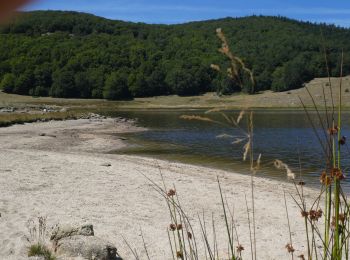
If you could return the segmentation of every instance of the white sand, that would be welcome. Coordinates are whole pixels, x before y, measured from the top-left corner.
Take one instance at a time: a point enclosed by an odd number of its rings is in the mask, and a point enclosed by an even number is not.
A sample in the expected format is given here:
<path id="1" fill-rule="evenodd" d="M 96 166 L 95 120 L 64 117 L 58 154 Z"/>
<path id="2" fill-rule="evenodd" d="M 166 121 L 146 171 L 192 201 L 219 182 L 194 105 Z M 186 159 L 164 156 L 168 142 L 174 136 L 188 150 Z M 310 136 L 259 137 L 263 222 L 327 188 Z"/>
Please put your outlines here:
<path id="1" fill-rule="evenodd" d="M 47 225 L 52 226 L 58 223 L 90 223 L 94 225 L 96 235 L 115 243 L 123 259 L 134 259 L 122 239 L 123 235 L 133 247 L 138 249 L 141 259 L 146 259 L 143 248 L 140 233 L 141 228 L 151 257 L 157 260 L 171 259 L 166 229 L 170 223 L 166 205 L 164 201 L 153 189 L 150 184 L 141 173 L 160 183 L 158 167 L 160 167 L 169 186 L 175 184 L 184 209 L 193 220 L 193 224 L 198 231 L 197 213 L 207 215 L 208 225 L 213 212 L 218 232 L 219 246 L 223 255 L 227 251 L 226 234 L 223 228 L 224 223 L 216 176 L 221 178 L 224 192 L 229 202 L 234 204 L 234 213 L 237 221 L 240 242 L 245 248 L 243 255 L 245 259 L 250 259 L 249 232 L 244 197 L 246 193 L 250 204 L 250 177 L 223 171 L 141 157 L 106 154 L 105 152 L 126 145 L 113 133 L 141 130 L 128 123 L 115 123 L 112 119 L 100 121 L 85 120 L 39 123 L 29 124 L 0 129 L 0 214 L 0 259 L 25 259 L 27 243 L 24 236 L 28 235 L 27 222 L 39 216 L 47 216 Z M 289 242 L 289 237 L 283 198 L 283 189 L 294 193 L 294 187 L 289 184 L 256 177 L 255 182 L 257 233 L 257 259 L 289 259 L 284 246 Z M 289 211 L 297 255 L 305 253 L 303 223 L 299 210 L 288 196 Z M 306 193 L 314 198 L 318 194 L 310 189 Z M 100 166 L 104 163 L 112 163 L 111 167 Z M 203 247 L 198 234 L 199 248 Z M 57 136 L 40 136 L 41 133 Z"/>

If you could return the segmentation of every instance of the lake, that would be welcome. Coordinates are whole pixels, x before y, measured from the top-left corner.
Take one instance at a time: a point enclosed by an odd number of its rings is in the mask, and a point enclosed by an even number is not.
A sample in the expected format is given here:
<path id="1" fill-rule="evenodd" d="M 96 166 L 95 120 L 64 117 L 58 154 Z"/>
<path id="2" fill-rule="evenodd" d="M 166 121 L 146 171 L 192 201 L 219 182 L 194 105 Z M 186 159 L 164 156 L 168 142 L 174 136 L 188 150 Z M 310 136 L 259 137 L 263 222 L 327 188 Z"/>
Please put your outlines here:
<path id="1" fill-rule="evenodd" d="M 132 145 L 128 148 L 117 152 L 117 153 L 148 156 L 227 170 L 244 174 L 249 174 L 249 163 L 242 161 L 243 146 L 245 142 L 238 144 L 232 144 L 232 138 L 218 138 L 223 135 L 240 136 L 240 131 L 236 128 L 213 123 L 191 120 L 180 119 L 180 115 L 193 115 L 206 116 L 225 123 L 224 117 L 219 113 L 205 114 L 205 111 L 198 110 L 174 111 L 157 111 L 121 111 L 107 113 L 111 116 L 118 116 L 133 119 L 137 118 L 140 126 L 147 127 L 149 131 L 125 135 Z M 256 175 L 279 180 L 288 180 L 285 171 L 275 169 L 272 162 L 276 159 L 282 160 L 299 176 L 301 167 L 302 179 L 310 186 L 320 186 L 319 177 L 325 166 L 325 159 L 319 142 L 304 111 L 254 111 L 254 155 L 262 154 L 262 167 Z M 347 136 L 350 132 L 350 113 L 343 113 L 343 135 Z M 342 146 L 343 154 L 342 165 L 346 168 L 350 167 L 349 150 L 346 145 Z M 311 113 L 311 117 L 315 122 L 317 130 L 322 138 L 325 138 L 315 112 Z M 226 115 L 236 118 L 240 111 L 225 111 Z M 350 183 L 349 179 L 344 182 L 344 189 L 350 192 Z M 240 125 L 245 129 L 247 124 L 246 114 Z"/>

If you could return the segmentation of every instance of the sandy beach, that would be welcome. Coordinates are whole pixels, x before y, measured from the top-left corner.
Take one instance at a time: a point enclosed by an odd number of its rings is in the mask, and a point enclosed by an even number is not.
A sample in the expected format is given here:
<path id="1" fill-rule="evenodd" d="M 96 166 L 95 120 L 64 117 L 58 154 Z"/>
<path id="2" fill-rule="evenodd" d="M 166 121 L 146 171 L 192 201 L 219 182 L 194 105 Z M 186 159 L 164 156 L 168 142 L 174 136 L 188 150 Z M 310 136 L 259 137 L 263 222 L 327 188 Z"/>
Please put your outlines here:
<path id="1" fill-rule="evenodd" d="M 223 190 L 230 205 L 234 206 L 234 214 L 238 227 L 239 241 L 244 247 L 243 258 L 250 259 L 250 247 L 245 194 L 250 205 L 250 176 L 201 167 L 141 157 L 111 154 L 107 152 L 127 146 L 126 141 L 119 137 L 120 133 L 145 130 L 128 121 L 111 119 L 97 120 L 82 119 L 78 120 L 56 121 L 18 125 L 0 129 L 0 214 L 0 259 L 27 259 L 28 235 L 27 222 L 41 216 L 45 216 L 49 227 L 58 224 L 80 224 L 89 223 L 94 225 L 95 235 L 114 243 L 123 259 L 134 259 L 123 239 L 123 236 L 132 247 L 137 249 L 141 259 L 147 259 L 143 247 L 141 232 L 142 231 L 151 259 L 160 260 L 171 259 L 167 234 L 166 230 L 171 222 L 165 202 L 154 190 L 144 175 L 160 184 L 159 168 L 161 170 L 169 187 L 175 185 L 184 209 L 192 220 L 195 229 L 199 232 L 198 215 L 204 213 L 209 224 L 212 214 L 217 227 L 219 251 L 224 255 L 227 251 L 226 234 L 224 228 L 224 221 L 216 177 L 220 178 Z M 257 259 L 286 259 L 290 258 L 284 246 L 289 242 L 289 236 L 283 197 L 283 191 L 295 193 L 294 185 L 255 177 L 255 188 L 257 255 Z M 298 207 L 287 194 L 288 206 L 295 250 L 295 255 L 306 254 L 304 225 Z M 310 201 L 317 196 L 317 192 L 307 188 L 305 192 Z M 203 248 L 203 242 L 198 242 L 199 248 Z"/>

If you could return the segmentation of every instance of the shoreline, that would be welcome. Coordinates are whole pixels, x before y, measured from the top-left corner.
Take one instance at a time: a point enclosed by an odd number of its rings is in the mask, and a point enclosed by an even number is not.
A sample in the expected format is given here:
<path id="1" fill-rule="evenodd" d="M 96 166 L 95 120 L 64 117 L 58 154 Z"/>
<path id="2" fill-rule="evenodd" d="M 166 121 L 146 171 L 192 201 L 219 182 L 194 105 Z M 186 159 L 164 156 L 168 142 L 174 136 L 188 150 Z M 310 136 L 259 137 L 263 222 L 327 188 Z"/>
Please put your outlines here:
<path id="1" fill-rule="evenodd" d="M 161 180 L 159 174 L 160 169 L 169 187 L 175 185 L 185 210 L 193 221 L 194 228 L 199 232 L 197 214 L 204 212 L 209 222 L 213 212 L 218 231 L 224 230 L 222 211 L 216 177 L 220 178 L 223 190 L 230 204 L 234 204 L 236 220 L 241 244 L 247 249 L 242 252 L 245 259 L 249 254 L 249 235 L 244 195 L 250 200 L 250 176 L 214 169 L 138 156 L 108 154 L 109 150 L 126 146 L 125 140 L 118 138 L 118 134 L 134 131 L 146 130 L 136 126 L 134 122 L 126 120 L 102 119 L 77 119 L 79 120 L 54 121 L 11 126 L 6 128 L 0 128 L 0 175 L 0 189 L 4 192 L 0 198 L 0 241 L 0 259 L 26 259 L 26 238 L 27 233 L 26 222 L 39 216 L 47 216 L 48 225 L 76 223 L 78 224 L 89 223 L 93 224 L 97 235 L 114 243 L 120 255 L 126 259 L 131 259 L 131 253 L 123 241 L 123 235 L 133 247 L 138 248 L 142 259 L 145 254 L 140 233 L 141 228 L 152 260 L 171 259 L 166 230 L 170 220 L 165 203 L 142 174 L 160 184 Z M 259 259 L 285 259 L 289 257 L 285 247 L 289 240 L 288 228 L 284 213 L 283 191 L 295 193 L 293 185 L 256 176 L 255 181 L 257 229 L 257 246 Z M 296 256 L 305 252 L 303 230 L 303 223 L 299 209 L 289 197 L 288 204 L 292 228 Z M 226 252 L 225 232 L 218 232 L 218 240 L 221 252 Z M 304 188 L 309 201 L 318 196 L 318 192 L 310 188 Z M 199 249 L 204 246 L 199 242 Z"/>
<path id="2" fill-rule="evenodd" d="M 196 96 L 176 96 L 176 95 L 139 98 L 129 101 L 112 101 L 93 99 L 64 99 L 48 97 L 36 97 L 7 94 L 0 91 L 0 116 L 2 108 L 6 111 L 16 108 L 23 110 L 30 108 L 35 110 L 47 107 L 54 110 L 64 108 L 75 110 L 83 109 L 86 113 L 87 108 L 90 112 L 106 111 L 109 109 L 127 110 L 142 109 L 148 110 L 159 109 L 157 110 L 168 109 L 176 110 L 183 109 L 209 109 L 218 108 L 241 109 L 249 105 L 252 109 L 256 109 L 277 110 L 281 109 L 290 110 L 304 110 L 300 100 L 301 98 L 305 107 L 312 109 L 315 103 L 318 109 L 324 109 L 325 102 L 327 105 L 327 109 L 332 109 L 332 103 L 331 96 L 337 97 L 342 94 L 342 101 L 343 109 L 350 110 L 350 76 L 343 77 L 343 90 L 340 94 L 338 87 L 332 87 L 332 95 L 328 83 L 328 78 L 316 78 L 305 84 L 310 92 L 312 99 L 304 87 L 283 92 L 274 92 L 267 90 L 251 95 L 240 93 L 235 93 L 225 96 L 219 96 L 215 93 L 211 92 Z M 331 78 L 332 86 L 339 86 L 339 78 Z M 325 92 L 325 98 L 321 93 Z"/>

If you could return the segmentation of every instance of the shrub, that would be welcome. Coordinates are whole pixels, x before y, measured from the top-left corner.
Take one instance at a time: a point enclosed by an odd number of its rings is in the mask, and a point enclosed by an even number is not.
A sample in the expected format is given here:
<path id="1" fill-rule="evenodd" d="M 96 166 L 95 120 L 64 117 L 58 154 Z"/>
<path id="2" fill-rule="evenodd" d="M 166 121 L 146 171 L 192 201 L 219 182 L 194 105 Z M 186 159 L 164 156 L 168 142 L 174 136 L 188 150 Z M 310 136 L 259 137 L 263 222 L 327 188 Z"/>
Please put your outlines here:
<path id="1" fill-rule="evenodd" d="M 38 243 L 30 246 L 28 250 L 28 256 L 31 257 L 37 256 L 42 257 L 44 257 L 45 260 L 56 260 L 56 257 L 52 254 L 51 250 L 49 250 L 46 246 L 39 243 Z"/>
<path id="2" fill-rule="evenodd" d="M 303 86 L 303 83 L 312 79 L 312 76 L 308 69 L 305 69 L 305 64 L 307 64 L 306 58 L 303 56 L 299 56 L 294 59 L 286 63 L 279 67 L 273 72 L 272 77 L 272 84 L 271 89 L 274 91 L 284 91 L 299 88 Z"/>
<path id="3" fill-rule="evenodd" d="M 51 250 L 47 247 L 45 242 L 47 237 L 47 235 L 46 218 L 42 217 L 38 217 L 38 221 L 37 225 L 34 221 L 29 221 L 28 224 L 28 228 L 30 236 L 29 236 L 28 240 L 31 244 L 28 249 L 28 256 L 31 257 L 33 256 L 44 257 L 45 260 L 56 260 L 56 258 L 53 254 Z"/>

